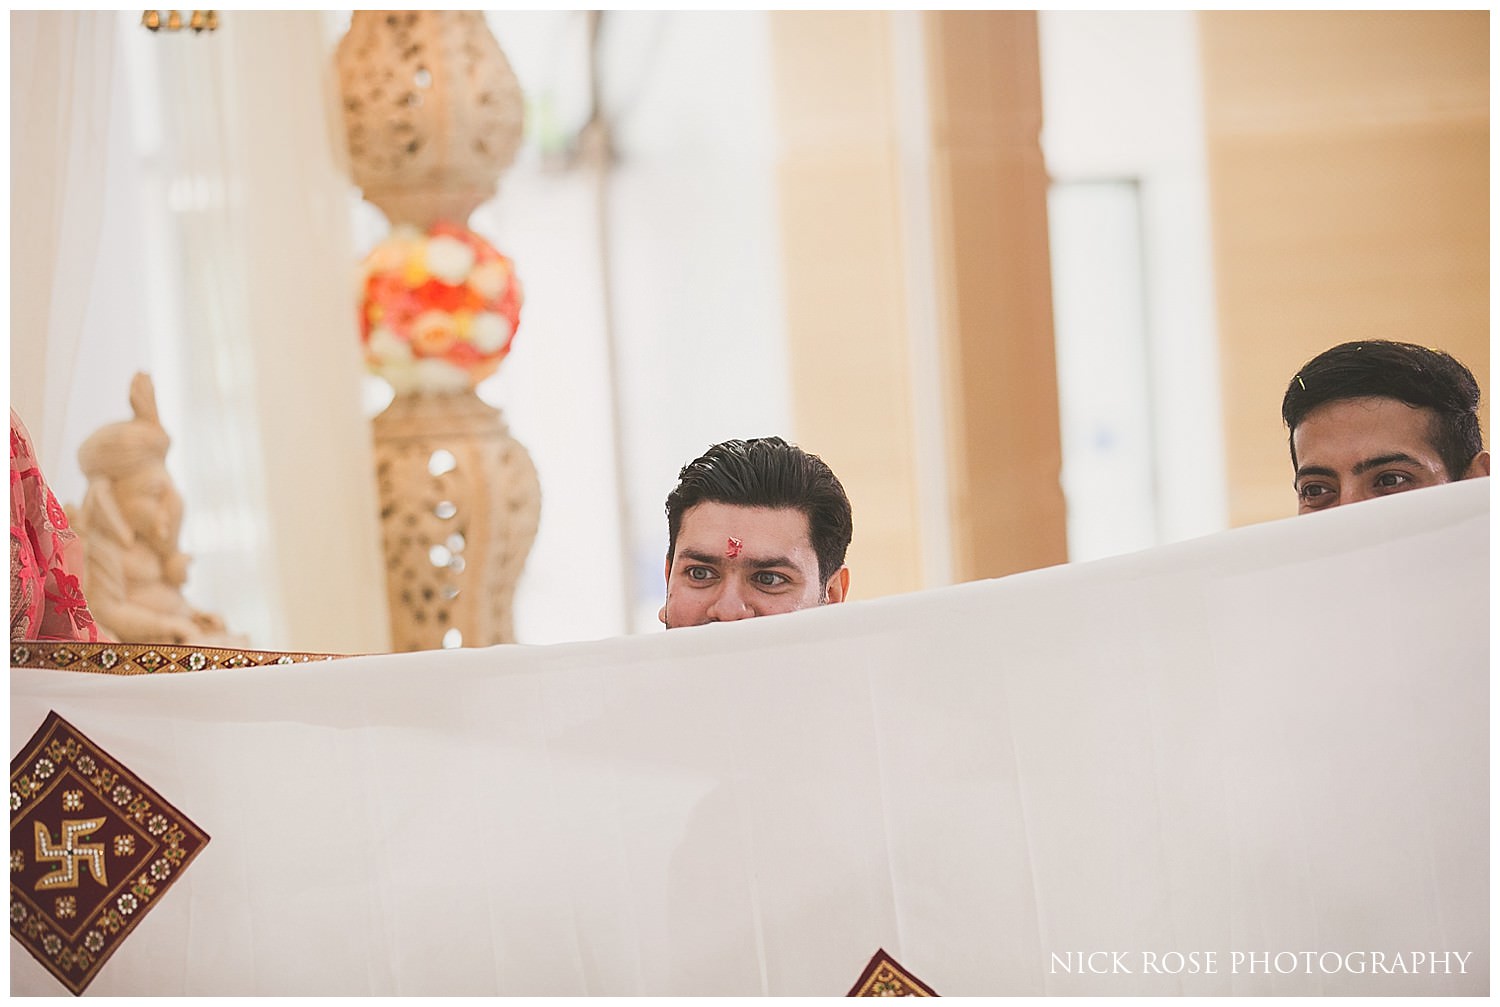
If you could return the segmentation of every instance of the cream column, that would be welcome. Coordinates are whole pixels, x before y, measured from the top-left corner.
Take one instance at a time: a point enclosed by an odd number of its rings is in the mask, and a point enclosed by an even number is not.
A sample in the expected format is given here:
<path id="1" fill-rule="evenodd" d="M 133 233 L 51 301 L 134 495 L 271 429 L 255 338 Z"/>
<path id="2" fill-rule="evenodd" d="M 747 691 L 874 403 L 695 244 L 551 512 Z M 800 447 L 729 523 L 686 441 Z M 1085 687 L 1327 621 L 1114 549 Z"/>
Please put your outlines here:
<path id="1" fill-rule="evenodd" d="M 771 16 L 775 104 L 782 146 L 778 176 L 785 261 L 785 299 L 794 432 L 800 445 L 824 458 L 840 477 L 853 503 L 855 535 L 848 559 L 854 600 L 909 591 L 922 587 L 911 397 L 908 374 L 907 316 L 902 238 L 897 124 L 891 85 L 893 61 L 889 16 L 882 12 L 774 12 Z"/>
<path id="2" fill-rule="evenodd" d="M 854 501 L 856 533 L 850 556 L 855 599 L 927 587 L 923 570 L 950 569 L 954 581 L 993 577 L 1066 561 L 1066 543 L 1046 221 L 1046 176 L 1039 143 L 1041 97 L 1035 14 L 1008 12 L 934 12 L 921 15 L 926 67 L 927 135 L 905 135 L 897 87 L 910 83 L 899 70 L 891 15 L 883 12 L 800 12 L 772 14 L 777 110 L 783 147 L 779 177 L 786 265 L 786 306 L 796 436 L 838 471 Z M 917 441 L 909 302 L 918 283 L 935 303 L 943 436 Z M 948 534 L 922 541 L 921 453 L 943 454 Z M 919 143 L 930 182 L 921 207 L 903 206 L 902 153 Z M 930 275 L 912 276 L 913 240 L 931 244 Z M 924 563 L 923 549 L 952 548 L 951 563 Z M 911 209 L 930 222 L 930 234 L 913 235 Z"/>
<path id="3" fill-rule="evenodd" d="M 1066 513 L 1060 480 L 1061 452 L 1046 209 L 1047 175 L 1040 148 L 1041 86 L 1035 11 L 938 11 L 925 14 L 932 127 L 934 208 L 940 324 L 946 349 L 955 576 L 959 580 L 1001 576 L 1066 561 Z"/>

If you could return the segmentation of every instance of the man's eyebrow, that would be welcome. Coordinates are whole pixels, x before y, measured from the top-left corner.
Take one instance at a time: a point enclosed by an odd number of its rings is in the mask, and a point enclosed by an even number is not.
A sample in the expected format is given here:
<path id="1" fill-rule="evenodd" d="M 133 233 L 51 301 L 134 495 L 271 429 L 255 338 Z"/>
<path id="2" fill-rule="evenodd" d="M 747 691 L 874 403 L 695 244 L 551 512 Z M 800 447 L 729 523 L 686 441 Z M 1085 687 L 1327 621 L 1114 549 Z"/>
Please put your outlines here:
<path id="1" fill-rule="evenodd" d="M 1404 453 L 1397 452 L 1372 458 L 1357 463 L 1352 470 L 1353 474 L 1358 475 L 1377 467 L 1394 463 L 1404 463 L 1421 466 L 1416 458 Z"/>
<path id="2" fill-rule="evenodd" d="M 789 557 L 782 555 L 757 558 L 742 554 L 745 564 L 754 569 L 788 568 L 795 569 L 795 565 Z M 679 558 L 708 565 L 716 565 L 723 560 L 724 556 L 693 549 L 682 549 L 677 554 Z"/>
<path id="3" fill-rule="evenodd" d="M 790 558 L 785 556 L 774 556 L 762 558 L 750 558 L 747 563 L 751 568 L 756 569 L 787 568 L 795 570 L 795 566 Z"/>
<path id="4" fill-rule="evenodd" d="M 1331 478 L 1337 478 L 1337 473 L 1331 468 L 1320 466 L 1303 466 L 1298 468 L 1295 474 L 1295 479 L 1300 479 L 1307 476 L 1321 476 Z"/>

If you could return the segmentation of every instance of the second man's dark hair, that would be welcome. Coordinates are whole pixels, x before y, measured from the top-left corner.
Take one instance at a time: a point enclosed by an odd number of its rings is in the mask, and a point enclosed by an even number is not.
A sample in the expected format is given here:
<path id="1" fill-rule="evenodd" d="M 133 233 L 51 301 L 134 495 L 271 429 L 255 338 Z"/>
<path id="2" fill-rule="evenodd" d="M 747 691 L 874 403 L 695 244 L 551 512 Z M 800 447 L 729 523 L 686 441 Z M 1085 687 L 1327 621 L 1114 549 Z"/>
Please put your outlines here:
<path id="1" fill-rule="evenodd" d="M 1294 436 L 1297 426 L 1310 411 L 1328 402 L 1361 397 L 1391 397 L 1414 407 L 1431 409 L 1434 414 L 1431 442 L 1451 479 L 1459 480 L 1475 456 L 1483 450 L 1483 440 L 1477 413 L 1481 392 L 1470 369 L 1445 352 L 1412 344 L 1383 340 L 1370 340 L 1342 343 L 1309 360 L 1290 381 L 1283 400 L 1282 417 L 1289 430 L 1292 464 L 1297 466 Z"/>

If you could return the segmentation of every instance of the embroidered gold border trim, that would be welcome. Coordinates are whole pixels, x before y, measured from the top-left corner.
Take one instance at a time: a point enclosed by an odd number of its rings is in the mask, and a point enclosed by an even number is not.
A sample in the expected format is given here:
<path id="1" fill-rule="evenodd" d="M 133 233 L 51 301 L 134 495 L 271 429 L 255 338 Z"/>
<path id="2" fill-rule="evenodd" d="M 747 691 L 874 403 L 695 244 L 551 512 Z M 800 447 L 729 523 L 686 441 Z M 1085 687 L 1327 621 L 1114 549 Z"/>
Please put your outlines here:
<path id="1" fill-rule="evenodd" d="M 137 776 L 56 713 L 50 710 L 42 725 L 11 762 L 10 918 L 12 935 L 74 995 L 80 995 L 142 919 L 150 912 L 209 842 L 209 835 Z"/>
<path id="2" fill-rule="evenodd" d="M 178 645 L 113 643 L 92 643 L 12 640 L 10 658 L 12 667 L 118 675 L 162 674 L 233 668 L 285 665 L 338 659 L 350 655 L 270 651 Z"/>
<path id="3" fill-rule="evenodd" d="M 845 996 L 852 997 L 887 997 L 910 996 L 938 997 L 936 992 L 904 968 L 882 949 L 877 949 L 858 980 Z"/>

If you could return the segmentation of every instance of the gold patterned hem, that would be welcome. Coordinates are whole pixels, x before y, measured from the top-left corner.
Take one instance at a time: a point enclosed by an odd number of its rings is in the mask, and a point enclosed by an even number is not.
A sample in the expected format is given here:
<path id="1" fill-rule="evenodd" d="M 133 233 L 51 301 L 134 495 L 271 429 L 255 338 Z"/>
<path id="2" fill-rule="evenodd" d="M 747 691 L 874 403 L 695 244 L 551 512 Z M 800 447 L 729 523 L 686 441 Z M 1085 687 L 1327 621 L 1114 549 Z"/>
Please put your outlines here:
<path id="1" fill-rule="evenodd" d="M 10 659 L 12 668 L 30 668 L 116 675 L 164 674 L 222 669 L 296 664 L 339 659 L 350 655 L 252 650 L 248 649 L 155 644 L 99 643 L 63 641 L 12 640 Z"/>

